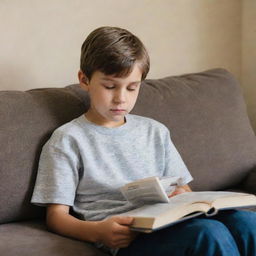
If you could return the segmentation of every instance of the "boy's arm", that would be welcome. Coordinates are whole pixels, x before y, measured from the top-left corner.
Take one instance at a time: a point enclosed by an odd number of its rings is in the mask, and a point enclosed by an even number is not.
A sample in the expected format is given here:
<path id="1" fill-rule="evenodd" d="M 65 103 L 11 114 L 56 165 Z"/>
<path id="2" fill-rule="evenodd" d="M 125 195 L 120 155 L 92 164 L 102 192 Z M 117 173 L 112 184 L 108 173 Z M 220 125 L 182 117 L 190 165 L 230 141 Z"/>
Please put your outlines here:
<path id="1" fill-rule="evenodd" d="M 128 246 L 132 240 L 136 237 L 136 233 L 130 230 L 129 227 L 133 220 L 131 217 L 119 216 L 114 216 L 110 218 L 100 221 L 86 221 L 80 220 L 74 217 L 69 214 L 69 206 L 57 204 L 52 204 L 47 207 L 47 225 L 49 229 L 59 234 L 70 237 L 80 240 L 91 242 L 100 242 L 111 248 L 123 248 Z"/>

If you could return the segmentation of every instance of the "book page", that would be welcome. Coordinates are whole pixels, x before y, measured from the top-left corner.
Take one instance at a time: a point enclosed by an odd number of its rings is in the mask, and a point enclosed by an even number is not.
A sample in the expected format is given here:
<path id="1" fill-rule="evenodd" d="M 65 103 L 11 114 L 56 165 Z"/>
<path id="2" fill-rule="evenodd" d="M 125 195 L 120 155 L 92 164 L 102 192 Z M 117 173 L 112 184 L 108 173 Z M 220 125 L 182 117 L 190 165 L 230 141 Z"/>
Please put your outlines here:
<path id="1" fill-rule="evenodd" d="M 191 192 L 178 195 L 179 196 L 175 198 L 180 202 L 187 203 L 200 202 L 204 202 L 210 204 L 216 200 L 221 198 L 232 197 L 244 196 L 248 194 L 242 193 L 233 192 L 225 191 L 203 191 L 201 192 Z"/>
<path id="2" fill-rule="evenodd" d="M 164 213 L 170 210 L 170 209 L 175 210 L 181 207 L 184 207 L 184 205 L 189 205 L 192 201 L 193 203 L 192 197 L 188 200 L 187 200 L 185 195 L 186 195 L 193 192 L 190 192 L 182 194 L 169 198 L 169 203 L 162 203 L 148 204 L 133 210 L 127 212 L 120 215 L 125 215 L 143 217 L 155 217 Z"/>
<path id="3" fill-rule="evenodd" d="M 162 180 L 161 180 L 157 177 L 150 177 L 144 179 L 138 180 L 134 182 L 132 182 L 124 186 L 120 189 L 122 193 L 127 200 L 133 204 L 146 203 L 146 204 L 159 203 L 168 203 L 169 201 L 168 195 L 167 195 L 166 191 L 170 192 L 171 191 L 175 189 L 177 182 L 177 178 L 175 177 L 169 177 Z M 170 184 L 174 184 L 171 187 Z"/>
<path id="4" fill-rule="evenodd" d="M 219 209 L 231 209 L 233 208 L 251 205 L 256 205 L 256 196 L 251 194 L 220 191 L 206 191 L 202 192 L 186 192 L 169 198 L 169 203 L 164 203 L 148 204 L 133 210 L 120 214 L 122 215 L 134 217 L 134 221 L 131 227 L 143 232 L 150 232 L 185 220 L 203 214 L 207 216 L 215 215 Z"/>
<path id="5" fill-rule="evenodd" d="M 220 191 L 203 191 L 201 192 L 188 192 L 177 195 L 173 197 L 169 198 L 171 204 L 175 205 L 176 206 L 181 205 L 185 205 L 197 203 L 203 203 L 207 204 L 212 207 L 215 206 L 214 202 L 220 200 L 222 201 L 226 199 L 229 200 L 233 198 L 237 198 L 239 197 L 249 195 L 244 193 L 243 193 Z"/>
<path id="6" fill-rule="evenodd" d="M 212 202 L 219 198 L 227 198 L 241 196 L 245 196 L 248 194 L 233 192 L 206 191 L 202 192 L 188 192 L 174 196 L 174 197 L 169 198 L 169 203 L 165 204 L 161 203 L 145 205 L 139 208 L 130 211 L 121 215 L 137 216 L 146 217 L 155 217 L 164 213 L 171 210 L 176 211 L 177 209 L 186 208 L 192 204 L 202 205 L 205 210 L 209 208 L 210 210 Z"/>

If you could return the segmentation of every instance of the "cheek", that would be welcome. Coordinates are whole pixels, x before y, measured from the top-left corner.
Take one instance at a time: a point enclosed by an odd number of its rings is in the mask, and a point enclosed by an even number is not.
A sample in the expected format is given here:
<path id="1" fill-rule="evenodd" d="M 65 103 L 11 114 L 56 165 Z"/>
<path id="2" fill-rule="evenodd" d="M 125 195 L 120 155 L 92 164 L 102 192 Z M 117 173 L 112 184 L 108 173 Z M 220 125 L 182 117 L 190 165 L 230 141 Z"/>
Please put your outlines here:
<path id="1" fill-rule="evenodd" d="M 130 96 L 129 95 L 129 99 L 130 107 L 133 108 L 136 102 L 138 97 L 138 93 L 134 94 Z"/>
<path id="2" fill-rule="evenodd" d="M 94 101 L 98 103 L 99 104 L 106 102 L 107 102 L 110 97 L 108 93 L 104 92 L 103 91 L 98 89 L 98 91 L 96 88 L 96 90 L 92 92 L 92 94 Z"/>
<path id="3" fill-rule="evenodd" d="M 135 103 L 137 100 L 139 93 L 139 91 L 136 91 L 136 93 L 134 93 L 132 97 L 132 101 Z"/>

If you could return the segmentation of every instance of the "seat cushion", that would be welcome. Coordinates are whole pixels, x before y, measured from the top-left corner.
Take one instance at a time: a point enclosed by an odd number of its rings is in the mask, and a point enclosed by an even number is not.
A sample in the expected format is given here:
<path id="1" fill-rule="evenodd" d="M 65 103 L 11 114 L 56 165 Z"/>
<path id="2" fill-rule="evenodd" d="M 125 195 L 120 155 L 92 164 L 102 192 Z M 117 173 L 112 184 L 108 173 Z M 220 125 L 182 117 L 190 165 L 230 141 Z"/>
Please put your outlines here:
<path id="1" fill-rule="evenodd" d="M 88 243 L 75 240 L 64 237 L 47 231 L 46 226 L 42 222 L 36 221 L 27 221 L 29 222 L 24 222 L 5 224 L 0 225 L 0 254 L 6 256 L 12 256 L 16 255 L 23 256 L 33 255 L 38 256 L 72 256 L 76 255 L 83 256 L 102 256 L 106 255 L 97 249 L 92 245 Z"/>

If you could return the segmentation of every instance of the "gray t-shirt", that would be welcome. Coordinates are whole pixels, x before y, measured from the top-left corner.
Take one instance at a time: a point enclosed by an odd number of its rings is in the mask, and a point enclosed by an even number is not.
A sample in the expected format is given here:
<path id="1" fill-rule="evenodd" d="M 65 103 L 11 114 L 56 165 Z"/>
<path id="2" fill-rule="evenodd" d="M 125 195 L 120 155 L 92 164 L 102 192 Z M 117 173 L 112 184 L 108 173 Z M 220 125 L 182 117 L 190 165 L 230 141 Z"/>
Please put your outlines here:
<path id="1" fill-rule="evenodd" d="M 139 179 L 152 176 L 180 176 L 180 185 L 184 185 L 193 180 L 191 176 L 170 138 L 169 130 L 162 124 L 154 120 L 130 114 L 126 116 L 126 123 L 121 126 L 113 128 L 102 127 L 87 121 L 84 115 L 81 116 L 55 130 L 50 139 L 45 145 L 41 154 L 37 178 L 32 199 L 32 203 L 43 205 L 51 203 L 68 205 L 72 207 L 74 212 L 83 220 L 100 220 L 112 215 L 118 214 L 132 209 L 134 206 L 127 202 L 120 192 L 119 188 L 129 182 Z"/>

